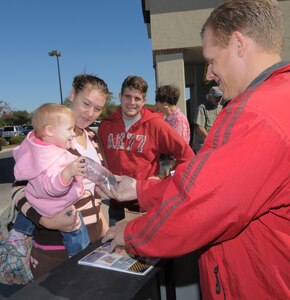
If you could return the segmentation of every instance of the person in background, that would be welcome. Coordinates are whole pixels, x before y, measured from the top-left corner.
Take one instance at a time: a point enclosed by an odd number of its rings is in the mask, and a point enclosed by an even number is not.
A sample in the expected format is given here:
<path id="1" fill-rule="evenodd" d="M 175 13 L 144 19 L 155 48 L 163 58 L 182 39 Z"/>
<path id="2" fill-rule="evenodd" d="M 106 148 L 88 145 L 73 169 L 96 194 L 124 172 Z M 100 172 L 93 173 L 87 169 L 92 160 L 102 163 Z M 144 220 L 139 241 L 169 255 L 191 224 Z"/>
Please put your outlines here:
<path id="1" fill-rule="evenodd" d="M 164 85 L 157 89 L 155 98 L 156 104 L 155 106 L 157 110 L 164 114 L 166 122 L 184 139 L 187 144 L 189 144 L 190 138 L 190 128 L 189 123 L 186 117 L 177 106 L 178 101 L 180 97 L 180 89 L 172 85 Z M 176 160 L 172 157 L 167 155 L 162 155 L 160 159 L 160 167 L 159 174 L 160 178 L 168 176 L 173 168 Z"/>
<path id="2" fill-rule="evenodd" d="M 212 127 L 215 120 L 217 116 L 220 112 L 222 108 L 221 102 L 223 94 L 221 90 L 220 90 L 218 86 L 213 86 L 209 91 L 209 93 L 207 94 L 205 103 L 199 105 L 196 114 L 194 122 L 193 148 L 196 153 L 200 150 L 209 131 Z"/>
<path id="3" fill-rule="evenodd" d="M 28 202 L 24 195 L 25 188 L 24 183 L 16 181 L 13 185 L 12 190 L 12 196 L 24 215 L 34 222 L 36 226 L 33 234 L 34 242 L 31 252 L 31 260 L 30 265 L 34 278 L 37 278 L 68 259 L 68 254 L 63 244 L 63 239 L 59 231 L 70 232 L 80 227 L 80 219 L 78 216 L 78 211 L 82 212 L 83 219 L 88 231 L 91 242 L 94 242 L 103 236 L 108 229 L 107 221 L 103 212 L 99 195 L 91 192 L 94 188 L 94 183 L 86 179 L 83 179 L 84 189 L 85 191 L 81 198 L 76 204 L 69 207 L 52 217 L 47 217 L 40 215 Z M 70 97 L 72 111 L 75 113 L 75 136 L 72 140 L 74 150 L 70 149 L 72 153 L 78 156 L 85 156 L 90 158 L 102 165 L 106 166 L 101 143 L 96 133 L 88 128 L 100 115 L 104 107 L 111 96 L 106 83 L 100 78 L 93 75 L 85 74 L 75 76 Z"/>
<path id="4" fill-rule="evenodd" d="M 194 154 L 191 148 L 175 130 L 167 123 L 163 119 L 163 115 L 157 111 L 144 107 L 146 100 L 146 95 L 148 86 L 145 80 L 139 76 L 128 76 L 123 82 L 119 96 L 121 104 L 120 108 L 102 121 L 98 130 L 98 134 L 104 146 L 105 155 L 108 162 L 108 168 L 113 174 L 122 175 L 127 175 L 140 180 L 158 176 L 160 167 L 160 156 L 163 154 L 172 156 L 175 160 L 176 166 L 181 164 L 188 159 L 192 158 Z M 110 200 L 109 217 L 110 225 L 114 225 L 116 222 L 125 218 L 125 208 L 128 213 L 133 212 L 140 212 L 138 202 L 119 203 L 114 200 Z"/>
<path id="5" fill-rule="evenodd" d="M 231 100 L 217 117 L 214 124 L 197 156 L 176 169 L 174 176 L 160 181 L 139 181 L 126 177 L 118 177 L 119 189 L 110 191 L 103 186 L 103 192 L 120 200 L 138 199 L 140 205 L 147 213 L 137 219 L 119 224 L 109 229 L 103 241 L 112 240 L 112 250 L 117 244 L 125 246 L 132 253 L 144 257 L 175 257 L 200 249 L 199 268 L 202 299 L 246 300 L 251 299 L 289 299 L 290 291 L 290 261 L 289 257 L 290 241 L 290 113 L 289 106 L 290 84 L 290 63 L 281 60 L 281 53 L 284 39 L 282 17 L 278 2 L 273 0 L 225 0 L 213 10 L 203 26 L 201 33 L 204 57 L 208 64 L 206 79 L 215 81 L 223 93 L 223 97 Z"/>
<path id="6" fill-rule="evenodd" d="M 27 180 L 28 183 L 25 189 L 25 196 L 31 205 L 42 215 L 47 217 L 51 217 L 77 202 L 81 197 L 84 192 L 84 186 L 82 181 L 86 168 L 86 163 L 82 161 L 82 157 L 78 157 L 65 150 L 71 148 L 72 140 L 75 135 L 74 129 L 75 125 L 75 116 L 72 110 L 63 105 L 48 103 L 41 106 L 35 110 L 32 117 L 33 131 L 29 133 L 27 137 L 20 146 L 16 147 L 13 151 L 13 156 L 15 160 L 14 175 L 16 180 Z M 89 237 L 83 221 L 81 221 L 81 228 L 71 232 L 62 232 L 64 246 L 68 252 L 69 256 L 73 256 L 89 245 Z M 13 229 L 17 229 L 17 225 L 20 221 L 20 231 L 26 219 L 21 212 L 17 216 Z M 81 213 L 79 213 L 80 218 L 82 219 Z M 23 217 L 22 221 L 18 220 Z M 30 224 L 26 227 L 30 228 Z"/>
<path id="7" fill-rule="evenodd" d="M 165 121 L 174 128 L 177 133 L 185 140 L 185 142 L 189 144 L 190 138 L 190 130 L 189 123 L 186 117 L 177 106 L 178 101 L 180 97 L 180 89 L 172 85 L 163 85 L 157 89 L 155 98 L 156 106 L 157 110 L 161 112 L 165 115 Z"/>

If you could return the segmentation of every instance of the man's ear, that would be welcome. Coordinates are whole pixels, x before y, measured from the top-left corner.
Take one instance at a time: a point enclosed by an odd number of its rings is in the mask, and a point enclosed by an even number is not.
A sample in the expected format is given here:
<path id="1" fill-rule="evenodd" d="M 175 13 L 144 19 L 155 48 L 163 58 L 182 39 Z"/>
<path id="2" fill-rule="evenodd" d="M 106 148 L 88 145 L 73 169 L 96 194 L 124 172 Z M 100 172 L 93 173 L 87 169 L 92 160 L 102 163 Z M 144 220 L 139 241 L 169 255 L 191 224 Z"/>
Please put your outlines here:
<path id="1" fill-rule="evenodd" d="M 143 101 L 142 107 L 145 105 L 147 100 L 146 95 L 144 96 L 142 93 Z"/>
<path id="2" fill-rule="evenodd" d="M 242 57 L 244 54 L 246 50 L 248 45 L 247 44 L 247 39 L 245 35 L 238 31 L 234 31 L 232 34 L 231 41 L 237 52 L 237 55 L 240 57 Z"/>
<path id="3" fill-rule="evenodd" d="M 49 125 L 48 125 L 44 127 L 44 132 L 46 136 L 52 137 L 54 134 L 54 130 L 53 126 Z"/>
<path id="4" fill-rule="evenodd" d="M 121 103 L 121 99 L 122 95 L 120 91 L 119 96 L 119 100 Z"/>

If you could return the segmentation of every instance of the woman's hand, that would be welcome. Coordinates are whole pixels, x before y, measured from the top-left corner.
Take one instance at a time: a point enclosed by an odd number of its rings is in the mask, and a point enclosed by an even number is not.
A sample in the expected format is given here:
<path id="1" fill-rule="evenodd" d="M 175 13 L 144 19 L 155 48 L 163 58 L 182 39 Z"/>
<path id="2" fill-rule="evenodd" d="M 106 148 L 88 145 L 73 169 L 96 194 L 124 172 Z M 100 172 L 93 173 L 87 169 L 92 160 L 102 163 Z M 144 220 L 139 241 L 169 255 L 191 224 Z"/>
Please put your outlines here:
<path id="1" fill-rule="evenodd" d="M 106 199 L 109 198 L 115 199 L 121 202 L 126 201 L 134 200 L 137 199 L 137 195 L 136 186 L 137 181 L 134 179 L 130 177 L 126 176 L 119 176 L 115 175 L 116 180 L 118 183 L 118 187 L 116 188 L 110 185 L 110 189 L 104 184 L 100 186 L 96 186 L 95 189 L 96 191 L 101 197 Z"/>
<path id="2" fill-rule="evenodd" d="M 81 225 L 81 221 L 77 210 L 73 205 L 61 212 L 57 214 L 52 217 L 46 217 L 42 216 L 40 219 L 39 223 L 44 227 L 48 229 L 58 230 L 61 231 L 66 232 L 70 232 L 79 229 Z"/>

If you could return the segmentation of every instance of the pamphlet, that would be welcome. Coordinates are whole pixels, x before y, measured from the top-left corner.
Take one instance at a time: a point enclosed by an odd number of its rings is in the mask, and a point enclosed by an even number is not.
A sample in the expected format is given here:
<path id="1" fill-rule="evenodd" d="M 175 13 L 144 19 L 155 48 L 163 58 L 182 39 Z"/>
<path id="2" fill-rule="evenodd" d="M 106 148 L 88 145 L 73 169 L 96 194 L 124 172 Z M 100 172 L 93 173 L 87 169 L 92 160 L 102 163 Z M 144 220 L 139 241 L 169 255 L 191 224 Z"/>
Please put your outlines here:
<path id="1" fill-rule="evenodd" d="M 148 273 L 158 261 L 158 259 L 147 258 L 145 259 L 137 257 L 132 257 L 122 248 L 117 247 L 114 252 L 110 253 L 110 242 L 107 242 L 94 250 L 84 257 L 78 261 L 79 264 L 84 265 L 103 268 L 107 269 L 139 275 L 144 275 Z"/>

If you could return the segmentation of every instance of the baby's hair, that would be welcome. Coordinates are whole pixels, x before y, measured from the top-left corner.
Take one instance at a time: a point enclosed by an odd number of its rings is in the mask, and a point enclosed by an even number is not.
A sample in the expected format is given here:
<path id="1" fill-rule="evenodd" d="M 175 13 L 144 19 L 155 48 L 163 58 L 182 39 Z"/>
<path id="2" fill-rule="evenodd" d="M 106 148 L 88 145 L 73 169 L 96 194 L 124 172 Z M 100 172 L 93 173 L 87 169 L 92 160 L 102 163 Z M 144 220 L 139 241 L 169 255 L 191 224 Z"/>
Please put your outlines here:
<path id="1" fill-rule="evenodd" d="M 61 116 L 67 115 L 67 116 L 72 118 L 75 119 L 75 115 L 73 111 L 69 108 L 63 105 L 51 103 L 45 103 L 39 107 L 33 112 L 32 119 L 32 125 L 37 136 L 40 137 L 43 135 L 43 131 L 46 126 L 49 125 L 55 125 L 59 124 L 59 123 Z"/>

